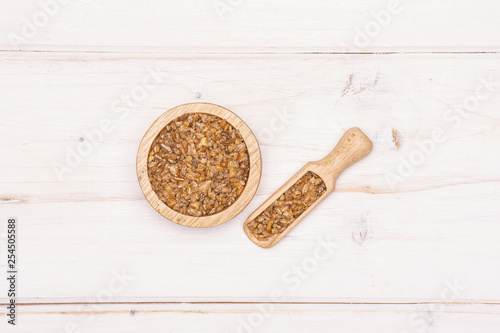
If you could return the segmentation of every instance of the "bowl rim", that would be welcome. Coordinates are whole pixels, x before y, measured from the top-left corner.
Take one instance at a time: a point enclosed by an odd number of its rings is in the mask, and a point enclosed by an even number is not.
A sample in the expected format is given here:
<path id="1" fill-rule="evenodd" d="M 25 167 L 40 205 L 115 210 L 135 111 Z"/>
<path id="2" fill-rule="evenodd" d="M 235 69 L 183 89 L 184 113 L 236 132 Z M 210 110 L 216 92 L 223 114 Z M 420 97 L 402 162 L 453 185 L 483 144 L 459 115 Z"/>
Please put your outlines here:
<path id="1" fill-rule="evenodd" d="M 254 134 L 247 124 L 233 112 L 219 105 L 208 103 L 187 103 L 172 108 L 165 112 L 156 119 L 143 136 L 138 149 L 136 160 L 136 169 L 138 181 L 142 192 L 149 203 L 156 211 L 169 220 L 178 224 L 190 227 L 203 228 L 215 226 L 225 223 L 235 217 L 244 210 L 254 197 L 259 185 L 262 173 L 262 161 L 260 147 Z M 212 215 L 196 217 L 182 214 L 174 210 L 161 201 L 153 189 L 149 180 L 147 169 L 147 161 L 151 145 L 158 134 L 163 128 L 173 120 L 186 113 L 204 113 L 214 115 L 224 119 L 240 132 L 248 150 L 250 161 L 250 170 L 248 180 L 242 193 L 234 203 L 221 212 Z"/>

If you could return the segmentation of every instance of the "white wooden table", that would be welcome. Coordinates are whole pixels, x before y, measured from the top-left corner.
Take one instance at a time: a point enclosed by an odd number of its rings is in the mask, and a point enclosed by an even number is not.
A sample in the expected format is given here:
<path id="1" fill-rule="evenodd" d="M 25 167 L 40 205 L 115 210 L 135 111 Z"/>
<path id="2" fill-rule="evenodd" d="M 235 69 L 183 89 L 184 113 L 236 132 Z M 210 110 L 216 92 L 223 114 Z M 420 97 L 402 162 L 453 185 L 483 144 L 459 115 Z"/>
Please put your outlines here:
<path id="1" fill-rule="evenodd" d="M 2 315 L 1 332 L 328 332 L 500 332 L 500 56 L 500 2 L 463 0 L 351 1 L 295 0 L 291 1 L 207 0 L 191 1 L 3 0 L 0 12 L 0 134 L 0 301 L 5 315 L 7 302 L 6 260 L 7 217 L 18 218 L 18 324 L 13 328 Z M 178 104 L 198 101 L 215 103 L 231 109 L 247 122 L 260 141 L 263 158 L 263 176 L 257 195 L 245 211 L 232 221 L 211 229 L 190 229 L 167 221 L 152 209 L 142 195 L 135 176 L 135 155 L 142 135 L 160 114 Z M 359 126 L 375 142 L 372 154 L 340 176 L 335 192 L 274 248 L 266 250 L 253 245 L 244 234 L 241 226 L 246 217 L 307 161 L 320 159 L 331 150 L 343 132 L 351 126 Z"/>

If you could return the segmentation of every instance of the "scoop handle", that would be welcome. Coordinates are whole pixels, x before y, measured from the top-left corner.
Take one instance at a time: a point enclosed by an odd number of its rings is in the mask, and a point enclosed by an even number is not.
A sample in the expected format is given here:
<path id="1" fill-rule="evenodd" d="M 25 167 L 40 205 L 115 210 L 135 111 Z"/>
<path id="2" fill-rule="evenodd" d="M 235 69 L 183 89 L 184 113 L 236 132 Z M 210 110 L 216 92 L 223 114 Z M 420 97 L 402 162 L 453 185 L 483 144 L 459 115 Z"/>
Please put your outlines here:
<path id="1" fill-rule="evenodd" d="M 334 149 L 323 159 L 317 162 L 319 164 L 333 177 L 334 182 L 344 170 L 353 164 L 367 156 L 372 151 L 373 145 L 372 141 L 357 127 L 353 127 L 346 131 Z"/>

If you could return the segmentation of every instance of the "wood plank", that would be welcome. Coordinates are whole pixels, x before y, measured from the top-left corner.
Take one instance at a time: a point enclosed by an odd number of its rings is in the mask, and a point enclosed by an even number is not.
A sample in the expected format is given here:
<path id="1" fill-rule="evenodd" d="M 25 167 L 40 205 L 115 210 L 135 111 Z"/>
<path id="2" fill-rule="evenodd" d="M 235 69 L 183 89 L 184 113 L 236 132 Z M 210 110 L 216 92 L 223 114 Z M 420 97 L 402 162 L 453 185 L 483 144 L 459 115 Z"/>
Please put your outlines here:
<path id="1" fill-rule="evenodd" d="M 330 332 L 332 328 L 345 332 L 363 332 L 372 331 L 397 332 L 420 332 L 428 330 L 435 332 L 470 332 L 478 329 L 486 333 L 496 333 L 500 324 L 500 305 L 482 305 L 470 306 L 443 304 L 430 304 L 378 305 L 362 304 L 358 305 L 338 304 L 265 304 L 95 304 L 73 305 L 41 305 L 19 306 L 18 326 L 11 331 L 18 332 L 34 331 L 41 332 L 81 332 L 97 333 L 113 331 L 128 332 L 148 331 L 147 332 L 300 332 L 311 330 L 318 332 Z"/>
<path id="2" fill-rule="evenodd" d="M 2 31 L 0 50 L 28 50 L 142 52 L 161 51 L 176 52 L 220 52 L 224 53 L 245 52 L 378 52 L 451 51 L 458 52 L 499 51 L 499 25 L 500 3 L 492 1 L 480 5 L 474 0 L 447 0 L 438 2 L 431 0 L 375 0 L 368 2 L 360 0 L 341 1 L 301 0 L 286 1 L 242 0 L 138 1 L 128 0 L 113 0 L 103 3 L 93 0 L 70 1 L 66 0 L 20 0 L 5 3 L 0 16 Z"/>
<path id="3" fill-rule="evenodd" d="M 500 291 L 496 286 L 500 277 L 499 208 L 500 189 L 498 107 L 500 100 L 499 87 L 456 127 L 443 117 L 453 106 L 463 103 L 485 79 L 500 79 L 500 58 L 496 55 L 353 55 L 348 59 L 341 55 L 292 55 L 200 56 L 180 57 L 173 55 L 30 53 L 1 53 L 0 58 L 0 88 L 4 93 L 1 111 L 0 174 L 0 232 L 4 232 L 7 215 L 19 217 L 21 302 L 90 300 L 112 284 L 112 301 L 181 301 L 192 300 L 269 301 L 272 290 L 281 289 L 287 301 L 360 301 L 379 302 L 439 300 L 450 282 L 461 285 L 455 299 L 465 302 L 499 302 Z M 198 231 L 167 222 L 145 202 L 135 178 L 135 156 L 142 134 L 163 111 L 178 104 L 197 101 L 218 103 L 237 113 L 252 128 L 261 144 L 264 165 L 262 181 L 258 194 L 247 209 L 234 220 L 215 228 Z M 351 126 L 359 126 L 375 143 L 372 154 L 340 177 L 335 192 L 271 251 L 258 248 L 247 239 L 241 227 L 246 217 L 307 161 L 321 158 L 331 150 L 342 133 Z M 435 128 L 441 128 L 449 140 L 436 146 L 412 175 L 391 186 L 386 177 L 389 173 L 398 174 L 401 158 L 409 160 L 420 142 L 430 139 Z M 105 117 L 111 119 L 114 126 L 81 162 L 59 180 L 52 166 L 55 161 L 64 165 L 68 149 L 74 150 L 92 141 L 84 132 L 93 131 Z M 159 69 L 162 81 L 127 113 L 117 107 L 148 78 L 148 68 Z M 339 244 L 337 249 L 314 267 L 315 250 L 330 239 Z M 120 289 L 114 275 L 124 271 L 135 278 Z M 306 278 L 300 278 L 292 271 L 296 265 L 310 267 Z M 290 114 L 283 123 L 282 113 Z M 1 279 L 1 291 L 7 283 Z"/>

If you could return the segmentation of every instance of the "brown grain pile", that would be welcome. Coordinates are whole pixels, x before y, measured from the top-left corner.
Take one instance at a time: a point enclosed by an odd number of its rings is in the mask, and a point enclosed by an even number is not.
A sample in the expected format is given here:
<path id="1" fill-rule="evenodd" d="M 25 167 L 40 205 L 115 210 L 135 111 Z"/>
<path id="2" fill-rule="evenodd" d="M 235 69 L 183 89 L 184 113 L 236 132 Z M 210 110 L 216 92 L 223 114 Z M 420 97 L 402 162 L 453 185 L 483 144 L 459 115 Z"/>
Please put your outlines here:
<path id="1" fill-rule="evenodd" d="M 312 172 L 308 172 L 303 176 L 274 202 L 253 220 L 249 223 L 249 227 L 252 233 L 260 240 L 267 240 L 271 237 L 281 233 L 326 192 L 326 186 L 322 179 L 316 174 Z"/>
<path id="2" fill-rule="evenodd" d="M 174 210 L 180 213 L 191 216 L 207 216 L 221 212 L 233 204 L 243 192 L 249 176 L 250 166 L 249 156 L 247 147 L 239 131 L 222 118 L 213 115 L 201 113 L 188 113 L 174 120 L 161 130 L 153 142 L 148 157 L 148 175 L 153 189 L 161 201 Z"/>

